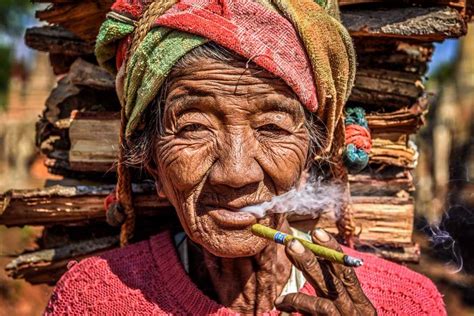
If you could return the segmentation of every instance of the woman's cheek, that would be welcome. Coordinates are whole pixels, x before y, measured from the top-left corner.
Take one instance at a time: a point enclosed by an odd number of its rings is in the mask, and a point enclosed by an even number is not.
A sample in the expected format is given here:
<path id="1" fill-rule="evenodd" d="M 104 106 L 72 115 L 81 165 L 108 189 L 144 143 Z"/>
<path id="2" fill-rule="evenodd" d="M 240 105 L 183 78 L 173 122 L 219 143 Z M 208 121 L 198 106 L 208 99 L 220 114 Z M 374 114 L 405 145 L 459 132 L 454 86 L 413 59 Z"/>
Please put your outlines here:
<path id="1" fill-rule="evenodd" d="M 300 177 L 306 164 L 308 149 L 308 142 L 306 138 L 299 138 L 291 137 L 291 139 L 281 140 L 277 142 L 265 143 L 261 146 L 262 157 L 260 159 L 262 166 L 272 179 L 279 191 L 280 190 L 288 190 L 292 188 Z"/>
<path id="2" fill-rule="evenodd" d="M 215 160 L 213 156 L 212 144 L 209 142 L 193 142 L 173 141 L 162 148 L 165 150 L 159 156 L 164 158 L 159 163 L 161 171 L 165 174 L 167 179 L 171 182 L 173 187 L 178 191 L 186 193 L 187 191 L 191 190 L 204 180 L 208 171 Z"/>

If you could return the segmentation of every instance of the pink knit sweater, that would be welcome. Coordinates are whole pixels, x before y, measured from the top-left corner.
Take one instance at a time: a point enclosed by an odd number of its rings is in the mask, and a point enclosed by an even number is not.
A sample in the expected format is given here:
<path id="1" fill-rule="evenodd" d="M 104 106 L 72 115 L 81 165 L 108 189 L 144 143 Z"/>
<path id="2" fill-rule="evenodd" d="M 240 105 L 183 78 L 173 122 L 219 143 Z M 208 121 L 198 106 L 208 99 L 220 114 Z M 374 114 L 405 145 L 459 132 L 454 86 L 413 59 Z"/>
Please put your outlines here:
<path id="1" fill-rule="evenodd" d="M 109 251 L 100 256 L 88 258 L 78 263 L 70 263 L 69 270 L 59 281 L 45 311 L 45 315 L 161 315 L 169 314 L 180 315 L 236 315 L 236 313 L 205 296 L 192 282 L 184 270 L 179 260 L 169 233 L 165 232 L 155 236 L 148 240 L 119 249 Z M 399 265 L 378 258 L 374 256 L 345 249 L 348 254 L 356 255 L 363 258 L 365 262 L 364 266 L 356 269 L 356 273 L 366 294 L 378 311 L 379 315 L 446 315 L 442 298 L 433 283 L 425 277 Z M 314 295 L 314 289 L 307 283 L 301 291 Z M 278 311 L 271 311 L 267 315 L 277 315 Z"/>

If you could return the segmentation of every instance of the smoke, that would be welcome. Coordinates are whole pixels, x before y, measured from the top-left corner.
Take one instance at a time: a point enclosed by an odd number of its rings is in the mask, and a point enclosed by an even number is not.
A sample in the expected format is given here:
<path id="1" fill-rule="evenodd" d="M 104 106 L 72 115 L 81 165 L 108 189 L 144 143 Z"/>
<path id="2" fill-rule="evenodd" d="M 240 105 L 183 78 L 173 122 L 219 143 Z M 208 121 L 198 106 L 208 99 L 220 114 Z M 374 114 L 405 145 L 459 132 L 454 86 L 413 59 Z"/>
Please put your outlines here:
<path id="1" fill-rule="evenodd" d="M 456 273 L 460 272 L 463 268 L 463 259 L 460 252 L 459 248 L 457 247 L 455 239 L 451 236 L 449 232 L 441 228 L 443 226 L 438 223 L 432 223 L 424 227 L 424 230 L 427 235 L 429 235 L 429 240 L 434 249 L 441 248 L 449 253 L 452 259 L 452 263 L 456 266 L 455 270 L 451 271 L 452 273 Z"/>
<path id="2" fill-rule="evenodd" d="M 343 202 L 344 187 L 342 185 L 326 183 L 318 179 L 309 181 L 302 188 L 294 188 L 287 192 L 281 195 L 275 196 L 269 201 L 257 205 L 253 205 L 242 208 L 240 211 L 251 213 L 256 217 L 260 218 L 270 213 L 289 213 L 301 215 L 310 215 L 315 218 L 322 214 L 328 214 L 335 219 L 339 218 Z M 433 248 L 441 249 L 452 258 L 452 263 L 457 268 L 451 273 L 457 273 L 463 269 L 463 259 L 456 241 L 444 227 L 442 223 L 428 223 L 427 219 L 424 227 L 419 227 L 429 236 L 429 240 Z M 445 214 L 446 218 L 449 215 Z"/>
<path id="3" fill-rule="evenodd" d="M 340 212 L 343 201 L 343 187 L 340 185 L 323 183 L 320 179 L 308 181 L 303 187 L 293 189 L 281 195 L 275 196 L 269 201 L 256 205 L 248 206 L 241 209 L 241 211 L 248 212 L 259 218 L 263 217 L 268 213 L 290 213 L 301 215 L 310 215 L 314 218 L 323 213 L 331 212 L 335 219 L 339 217 Z"/>

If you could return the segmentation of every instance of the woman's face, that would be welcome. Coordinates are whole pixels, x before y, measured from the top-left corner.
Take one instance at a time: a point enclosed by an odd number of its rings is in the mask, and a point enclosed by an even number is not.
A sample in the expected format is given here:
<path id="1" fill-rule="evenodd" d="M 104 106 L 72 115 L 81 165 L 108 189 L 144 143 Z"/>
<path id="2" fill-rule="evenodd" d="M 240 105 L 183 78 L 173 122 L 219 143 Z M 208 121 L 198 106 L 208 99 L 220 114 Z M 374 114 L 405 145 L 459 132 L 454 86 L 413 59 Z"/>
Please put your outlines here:
<path id="1" fill-rule="evenodd" d="M 303 108 L 287 85 L 264 70 L 246 67 L 242 62 L 223 63 L 210 58 L 203 58 L 178 73 L 172 74 L 165 105 L 163 122 L 165 135 L 155 142 L 154 156 L 158 186 L 176 209 L 182 225 L 189 237 L 215 255 L 222 257 L 238 257 L 254 255 L 262 250 L 268 242 L 251 234 L 250 226 L 256 222 L 279 229 L 285 220 L 283 215 L 267 215 L 259 220 L 249 213 L 237 212 L 243 207 L 261 203 L 289 190 L 297 184 L 305 168 L 310 137 L 304 126 L 305 118 Z"/>

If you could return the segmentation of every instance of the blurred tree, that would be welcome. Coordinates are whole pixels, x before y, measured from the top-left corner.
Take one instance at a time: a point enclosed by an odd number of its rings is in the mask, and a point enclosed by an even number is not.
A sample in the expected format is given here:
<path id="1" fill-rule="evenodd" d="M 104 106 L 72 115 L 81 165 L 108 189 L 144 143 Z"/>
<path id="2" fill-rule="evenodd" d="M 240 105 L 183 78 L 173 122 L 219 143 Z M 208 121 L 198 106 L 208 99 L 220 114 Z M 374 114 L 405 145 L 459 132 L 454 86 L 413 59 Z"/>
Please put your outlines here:
<path id="1" fill-rule="evenodd" d="M 5 45 L 0 45 L 0 110 L 6 108 L 7 93 L 9 84 L 9 80 L 11 69 L 11 48 Z"/>
<path id="2" fill-rule="evenodd" d="M 23 36 L 26 21 L 28 16 L 32 14 L 32 9 L 33 7 L 29 0 L 0 0 L 0 110 L 6 108 L 6 102 L 12 63 L 13 49 L 13 39 Z"/>
<path id="3" fill-rule="evenodd" d="M 0 32 L 4 36 L 17 36 L 21 35 L 24 30 L 24 23 L 25 15 L 32 12 L 32 3 L 28 0 L 0 0 Z"/>

